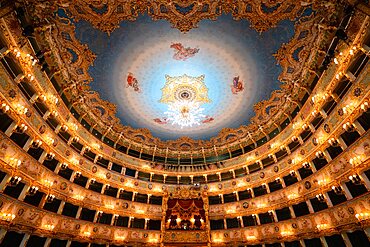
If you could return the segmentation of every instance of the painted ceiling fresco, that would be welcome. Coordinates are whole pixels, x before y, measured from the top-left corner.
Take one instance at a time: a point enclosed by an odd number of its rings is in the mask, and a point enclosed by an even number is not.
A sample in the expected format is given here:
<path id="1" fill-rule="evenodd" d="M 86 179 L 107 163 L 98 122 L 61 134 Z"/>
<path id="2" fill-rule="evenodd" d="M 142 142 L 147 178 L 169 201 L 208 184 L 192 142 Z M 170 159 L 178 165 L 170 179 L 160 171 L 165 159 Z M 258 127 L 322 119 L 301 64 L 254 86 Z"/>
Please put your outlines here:
<path id="1" fill-rule="evenodd" d="M 254 116 L 253 105 L 260 101 L 269 99 L 272 91 L 279 89 L 280 83 L 277 78 L 281 71 L 273 55 L 283 43 L 287 43 L 294 35 L 294 23 L 290 21 L 283 21 L 276 27 L 260 34 L 249 27 L 250 23 L 246 20 L 234 21 L 231 16 L 223 15 L 215 21 L 204 20 L 199 23 L 199 27 L 183 33 L 173 27 L 167 21 L 152 21 L 148 16 L 141 16 L 134 22 L 122 22 L 120 27 L 109 35 L 92 27 L 90 23 L 83 21 L 76 22 L 76 37 L 97 55 L 94 65 L 88 70 L 93 79 L 91 89 L 98 92 L 101 98 L 117 105 L 117 114 L 122 124 L 137 128 L 148 128 L 155 137 L 165 140 L 177 139 L 183 135 L 196 139 L 208 139 L 216 135 L 224 128 L 235 128 L 249 123 L 249 119 Z M 179 115 L 192 114 L 197 118 L 191 124 L 182 124 L 176 121 L 176 108 Z M 191 98 L 195 100 L 189 108 L 181 106 Z"/>

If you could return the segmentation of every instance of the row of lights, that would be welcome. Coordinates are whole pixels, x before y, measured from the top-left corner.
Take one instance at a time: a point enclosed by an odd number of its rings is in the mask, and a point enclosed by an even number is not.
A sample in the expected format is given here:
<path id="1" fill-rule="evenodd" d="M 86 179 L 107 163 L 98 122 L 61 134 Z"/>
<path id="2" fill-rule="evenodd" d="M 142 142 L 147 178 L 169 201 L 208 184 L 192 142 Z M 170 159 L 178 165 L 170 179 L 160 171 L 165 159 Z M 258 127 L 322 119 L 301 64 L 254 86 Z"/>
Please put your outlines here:
<path id="1" fill-rule="evenodd" d="M 31 60 L 33 66 L 34 65 L 37 63 L 37 59 L 32 56 L 33 55 L 27 54 L 26 53 L 26 57 Z M 15 50 L 13 50 L 17 58 L 21 56 L 21 51 L 16 48 L 13 49 Z M 358 47 L 354 46 L 349 50 L 349 53 L 350 55 L 354 55 L 354 52 L 358 49 L 356 48 Z M 335 64 L 339 64 L 339 62 L 337 58 L 334 58 L 334 62 Z M 58 102 L 58 98 L 55 96 L 54 95 L 55 102 L 53 103 L 57 104 Z M 326 94 L 325 94 L 322 96 L 324 100 L 326 98 L 329 96 Z M 315 97 L 314 95 L 312 100 L 315 101 Z M 343 54 L 342 52 L 338 55 L 342 56 Z"/>
<path id="2" fill-rule="evenodd" d="M 23 54 L 26 60 L 28 60 L 28 61 L 32 66 L 37 65 L 35 64 L 39 61 L 37 59 L 30 54 L 28 53 L 24 55 L 19 49 L 15 48 L 13 50 L 14 53 L 16 58 L 20 58 Z"/>
<path id="3" fill-rule="evenodd" d="M 343 127 L 344 129 L 349 131 L 353 129 L 354 125 L 353 127 L 348 121 L 347 123 L 343 125 Z M 23 132 L 27 130 L 27 126 L 23 124 L 22 125 L 18 127 L 19 131 L 23 133 Z M 368 102 L 366 102 L 361 105 L 361 107 L 362 109 L 367 110 L 368 108 Z M 5 105 L 7 104 L 2 104 L 2 109 L 6 110 L 5 111 L 9 110 L 9 106 Z M 24 108 L 20 107 L 23 109 L 19 110 L 24 113 L 25 113 L 29 110 L 26 108 Z M 79 138 L 77 137 L 73 137 L 73 141 L 78 142 L 79 140 Z M 292 141 L 296 141 L 299 139 L 295 136 L 293 136 L 292 139 Z M 68 128 L 68 126 L 64 125 L 61 127 L 65 130 L 69 129 Z M 307 126 L 305 123 L 302 127 L 303 129 L 307 128 Z M 87 151 L 91 149 L 88 146 L 86 149 Z M 285 149 L 285 147 L 281 145 L 281 149 Z M 97 159 L 102 158 L 101 154 Z M 57 102 L 57 98 L 54 96 Z M 51 155 L 47 156 L 50 157 L 50 156 Z M 51 160 L 53 158 L 52 156 Z"/>
<path id="4" fill-rule="evenodd" d="M 20 131 L 25 131 L 27 128 L 28 127 L 23 124 L 19 126 Z M 337 141 L 333 138 L 328 142 L 332 145 L 336 145 L 337 143 Z M 48 159 L 53 159 L 55 155 L 56 154 L 50 153 L 47 156 Z M 42 141 L 38 140 L 36 140 L 35 142 L 36 144 L 34 145 L 38 146 L 42 144 Z M 348 121 L 343 127 L 344 129 L 348 129 L 350 125 Z M 318 152 L 315 154 L 319 157 L 323 157 L 323 153 L 322 152 Z M 292 137 L 292 141 L 297 141 L 298 138 L 296 137 Z M 362 103 L 364 110 L 365 108 L 367 107 L 364 107 L 368 105 L 366 101 L 363 105 Z M 3 103 L 3 108 L 8 109 L 8 106 L 4 104 Z M 77 139 L 74 140 L 78 141 L 78 138 L 79 137 L 76 137 Z M 99 158 L 103 157 L 101 156 L 97 157 Z M 67 166 L 69 165 L 65 164 L 63 165 L 67 165 Z M 89 147 L 86 148 L 89 149 Z"/>
<path id="5" fill-rule="evenodd" d="M 362 213 L 360 214 L 356 214 L 356 218 L 367 216 L 369 216 L 370 215 L 366 213 Z M 357 176 L 359 175 L 354 175 L 349 177 L 350 180 L 357 181 L 359 177 Z M 319 229 L 326 228 L 327 226 L 327 224 L 320 224 L 322 225 L 317 225 L 318 230 Z M 355 47 L 348 52 L 352 55 L 354 54 L 354 52 L 353 50 L 356 50 L 356 47 Z M 17 55 L 15 56 L 19 57 L 20 56 L 20 52 L 16 50 L 15 51 Z M 89 236 L 90 236 L 90 232 L 84 232 L 84 235 Z M 337 65 L 338 63 L 338 61 L 335 57 L 334 61 Z M 255 236 L 250 236 L 246 237 L 252 238 L 255 239 Z M 51 230 L 55 228 L 51 224 L 49 228 L 53 228 Z M 16 216 L 12 215 L 13 218 Z M 322 196 L 321 193 L 320 195 Z M 27 55 L 29 55 L 28 53 Z M 10 215 L 9 213 L 8 215 Z M 32 60 L 32 57 L 31 58 Z M 283 232 L 282 233 L 283 235 Z"/>
<path id="6" fill-rule="evenodd" d="M 1 220 L 10 222 L 10 221 L 14 220 L 15 216 L 16 218 L 15 214 L 10 213 L 0 212 L 0 218 Z"/>

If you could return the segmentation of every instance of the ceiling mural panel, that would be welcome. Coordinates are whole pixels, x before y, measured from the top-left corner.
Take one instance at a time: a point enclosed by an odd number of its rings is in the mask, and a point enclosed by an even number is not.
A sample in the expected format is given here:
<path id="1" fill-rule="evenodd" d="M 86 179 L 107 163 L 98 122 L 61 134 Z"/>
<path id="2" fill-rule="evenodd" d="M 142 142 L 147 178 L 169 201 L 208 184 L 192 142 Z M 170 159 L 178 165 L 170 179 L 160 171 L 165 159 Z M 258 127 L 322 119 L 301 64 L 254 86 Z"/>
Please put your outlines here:
<path id="1" fill-rule="evenodd" d="M 123 139 L 125 144 L 156 146 L 163 148 L 170 146 L 177 149 L 195 149 L 201 147 L 223 146 L 252 140 L 253 133 L 260 135 L 265 127 L 269 128 L 285 119 L 285 112 L 293 111 L 310 84 L 310 79 L 320 62 L 317 54 L 324 54 L 327 34 L 333 30 L 332 26 L 338 16 L 336 5 L 330 2 L 312 1 L 235 1 L 228 3 L 220 1 L 153 1 L 149 3 L 129 1 L 60 1 L 53 3 L 45 3 L 32 10 L 34 21 L 46 30 L 52 26 L 53 42 L 45 41 L 45 46 L 53 50 L 59 50 L 61 57 L 55 57 L 51 66 L 60 80 L 63 91 L 76 110 L 103 133 L 111 132 Z M 207 103 L 194 102 L 188 99 L 167 104 L 160 101 L 167 77 L 203 77 L 209 99 Z M 190 96 L 195 92 L 182 86 L 177 95 Z"/>
<path id="2" fill-rule="evenodd" d="M 109 35 L 92 27 L 90 23 L 83 21 L 76 23 L 76 37 L 81 43 L 86 44 L 96 56 L 94 63 L 88 70 L 93 79 L 90 85 L 92 90 L 97 91 L 102 99 L 109 101 L 117 106 L 117 114 L 122 124 L 137 128 L 148 128 L 154 136 L 163 139 L 176 139 L 182 136 L 188 136 L 194 139 L 208 139 L 218 134 L 221 129 L 226 127 L 235 128 L 249 123 L 250 118 L 254 115 L 253 105 L 262 100 L 267 100 L 273 91 L 279 89 L 278 77 L 282 69 L 276 64 L 276 60 L 273 56 L 282 44 L 287 42 L 292 38 L 294 31 L 294 24 L 289 21 L 284 21 L 275 28 L 261 34 L 250 28 L 248 21 L 234 21 L 231 16 L 220 16 L 217 21 L 201 21 L 198 28 L 185 33 L 171 27 L 170 23 L 163 21 L 152 21 L 148 16 L 139 17 L 134 23 L 123 22 L 120 27 Z M 168 104 L 161 102 L 162 92 L 166 82 L 166 77 L 178 77 L 184 75 L 195 77 L 203 76 L 205 85 L 208 90 L 209 101 L 202 103 L 202 115 L 197 123 L 190 126 L 181 126 L 167 120 Z M 186 95 L 191 93 L 183 87 L 177 90 L 183 90 Z M 177 88 L 167 89 L 174 92 Z"/>

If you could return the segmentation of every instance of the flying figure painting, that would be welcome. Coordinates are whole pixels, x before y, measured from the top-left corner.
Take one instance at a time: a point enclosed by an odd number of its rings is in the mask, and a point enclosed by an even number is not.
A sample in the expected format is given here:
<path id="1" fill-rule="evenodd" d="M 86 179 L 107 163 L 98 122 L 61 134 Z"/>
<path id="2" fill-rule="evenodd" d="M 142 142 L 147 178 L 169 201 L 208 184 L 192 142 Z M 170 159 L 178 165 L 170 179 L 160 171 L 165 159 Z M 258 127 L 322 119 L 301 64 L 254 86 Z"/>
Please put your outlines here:
<path id="1" fill-rule="evenodd" d="M 172 43 L 170 47 L 171 48 L 173 48 L 175 53 L 172 57 L 176 60 L 180 60 L 184 61 L 191 57 L 195 56 L 195 54 L 199 52 L 200 49 L 198 48 L 185 47 L 180 43 Z"/>
<path id="2" fill-rule="evenodd" d="M 236 93 L 240 92 L 244 90 L 244 84 L 239 78 L 239 76 L 237 76 L 233 78 L 233 82 L 231 86 L 231 90 L 233 94 L 238 94 Z"/>
<path id="3" fill-rule="evenodd" d="M 215 120 L 214 119 L 214 118 L 209 116 L 206 116 L 204 120 L 201 122 L 204 124 L 210 123 Z"/>
<path id="4" fill-rule="evenodd" d="M 131 87 L 135 90 L 133 91 L 140 93 L 139 83 L 137 79 L 134 77 L 133 73 L 129 72 L 127 76 L 127 80 L 126 89 L 127 87 Z"/>
<path id="5" fill-rule="evenodd" d="M 168 120 L 166 118 L 160 119 L 161 118 L 157 118 L 153 119 L 154 122 L 162 125 L 169 123 L 168 122 Z"/>

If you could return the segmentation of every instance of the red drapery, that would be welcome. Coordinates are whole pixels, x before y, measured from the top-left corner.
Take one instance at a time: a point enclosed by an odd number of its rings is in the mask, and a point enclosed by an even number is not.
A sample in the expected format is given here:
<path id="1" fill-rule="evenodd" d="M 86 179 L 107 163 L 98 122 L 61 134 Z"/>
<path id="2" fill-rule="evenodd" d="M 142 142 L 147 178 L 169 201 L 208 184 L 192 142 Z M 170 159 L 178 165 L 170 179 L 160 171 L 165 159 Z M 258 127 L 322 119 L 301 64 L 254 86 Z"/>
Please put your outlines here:
<path id="1" fill-rule="evenodd" d="M 192 205 L 193 203 L 197 208 L 202 209 L 203 209 L 203 203 L 202 199 L 169 199 L 167 205 L 169 210 L 175 207 L 178 203 L 180 207 L 186 210 L 190 208 Z"/>
<path id="2" fill-rule="evenodd" d="M 177 225 L 176 219 L 178 218 L 182 219 L 180 225 L 186 224 L 190 225 L 189 214 L 194 220 L 194 227 L 200 228 L 202 224 L 201 219 L 205 222 L 205 212 L 203 208 L 204 204 L 202 199 L 169 199 L 167 203 L 166 221 L 170 220 L 169 221 L 170 228 Z"/>

